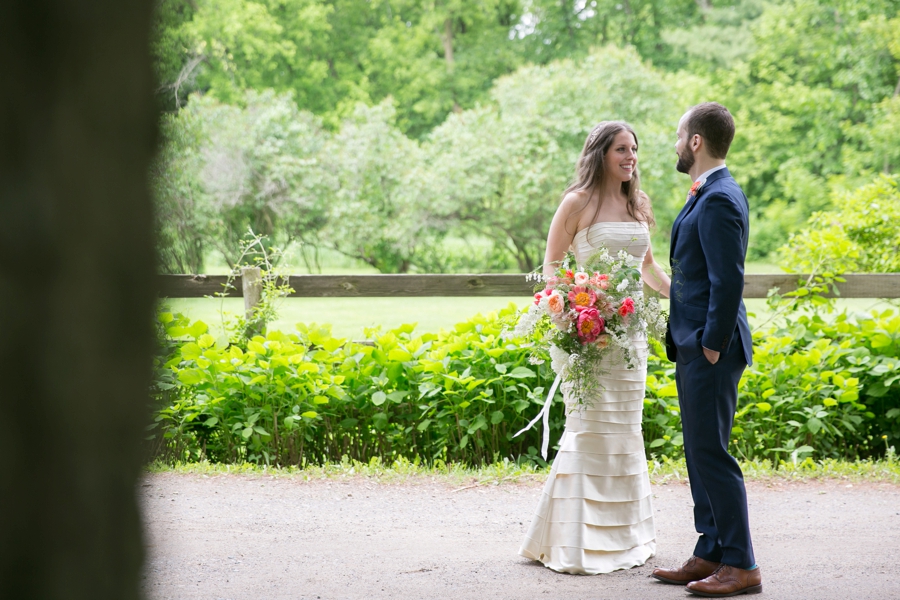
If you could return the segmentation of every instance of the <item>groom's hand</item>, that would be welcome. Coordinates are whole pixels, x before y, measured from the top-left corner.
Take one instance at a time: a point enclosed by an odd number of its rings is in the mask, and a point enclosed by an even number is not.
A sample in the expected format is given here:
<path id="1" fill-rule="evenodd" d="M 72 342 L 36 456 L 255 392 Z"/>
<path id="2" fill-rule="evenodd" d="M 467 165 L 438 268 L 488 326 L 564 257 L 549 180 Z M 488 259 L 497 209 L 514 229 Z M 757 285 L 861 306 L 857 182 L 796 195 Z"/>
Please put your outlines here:
<path id="1" fill-rule="evenodd" d="M 712 364 L 716 364 L 718 361 L 720 356 L 720 352 L 711 350 L 705 347 L 702 347 L 704 355 L 708 361 Z"/>

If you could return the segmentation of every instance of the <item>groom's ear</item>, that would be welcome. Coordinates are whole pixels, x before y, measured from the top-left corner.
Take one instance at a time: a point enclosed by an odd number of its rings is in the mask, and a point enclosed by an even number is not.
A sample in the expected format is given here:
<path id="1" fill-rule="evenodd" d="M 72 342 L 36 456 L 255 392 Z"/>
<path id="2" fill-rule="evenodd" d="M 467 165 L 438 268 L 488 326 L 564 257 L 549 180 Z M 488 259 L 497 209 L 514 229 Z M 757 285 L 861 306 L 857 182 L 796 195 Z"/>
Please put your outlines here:
<path id="1" fill-rule="evenodd" d="M 702 147 L 704 140 L 700 134 L 694 134 L 689 141 L 690 146 L 691 150 L 695 153 Z"/>

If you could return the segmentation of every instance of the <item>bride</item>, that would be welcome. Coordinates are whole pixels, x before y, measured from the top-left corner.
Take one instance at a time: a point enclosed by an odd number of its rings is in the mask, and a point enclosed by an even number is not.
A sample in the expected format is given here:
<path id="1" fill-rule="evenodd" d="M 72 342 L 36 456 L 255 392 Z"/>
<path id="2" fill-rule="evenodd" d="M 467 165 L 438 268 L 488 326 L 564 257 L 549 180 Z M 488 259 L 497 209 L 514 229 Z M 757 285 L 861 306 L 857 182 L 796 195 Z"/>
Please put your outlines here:
<path id="1" fill-rule="evenodd" d="M 634 369 L 627 369 L 623 357 L 605 359 L 599 389 L 584 409 L 574 409 L 570 386 L 562 385 L 568 416 L 559 449 L 519 554 L 538 561 L 555 571 L 577 574 L 596 574 L 643 565 L 656 551 L 650 487 L 641 427 L 646 375 L 647 342 L 645 338 L 634 340 L 640 357 Z M 591 131 L 578 160 L 574 182 L 567 188 L 550 226 L 544 263 L 547 276 L 571 247 L 581 265 L 600 247 L 606 247 L 613 256 L 624 248 L 636 265 L 640 263 L 643 280 L 650 287 L 668 298 L 670 279 L 652 257 L 649 229 L 654 223 L 649 197 L 641 191 L 637 167 L 638 140 L 634 130 L 625 122 L 601 122 Z"/>

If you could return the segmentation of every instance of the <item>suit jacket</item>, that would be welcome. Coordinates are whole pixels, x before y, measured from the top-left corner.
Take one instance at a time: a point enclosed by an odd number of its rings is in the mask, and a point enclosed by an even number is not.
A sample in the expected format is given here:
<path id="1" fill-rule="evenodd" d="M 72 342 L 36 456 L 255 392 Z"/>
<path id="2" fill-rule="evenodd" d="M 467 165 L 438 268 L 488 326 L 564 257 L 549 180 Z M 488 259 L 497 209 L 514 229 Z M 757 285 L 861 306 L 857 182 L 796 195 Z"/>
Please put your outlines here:
<path id="1" fill-rule="evenodd" d="M 674 361 L 678 355 L 683 363 L 701 357 L 703 347 L 724 353 L 739 339 L 747 364 L 752 364 L 752 340 L 742 295 L 744 283 L 744 267 L 749 235 L 749 205 L 746 197 L 727 169 L 722 169 L 711 174 L 695 196 L 686 203 L 674 222 L 671 237 L 670 262 L 672 270 L 669 324 L 666 341 L 668 357 Z"/>

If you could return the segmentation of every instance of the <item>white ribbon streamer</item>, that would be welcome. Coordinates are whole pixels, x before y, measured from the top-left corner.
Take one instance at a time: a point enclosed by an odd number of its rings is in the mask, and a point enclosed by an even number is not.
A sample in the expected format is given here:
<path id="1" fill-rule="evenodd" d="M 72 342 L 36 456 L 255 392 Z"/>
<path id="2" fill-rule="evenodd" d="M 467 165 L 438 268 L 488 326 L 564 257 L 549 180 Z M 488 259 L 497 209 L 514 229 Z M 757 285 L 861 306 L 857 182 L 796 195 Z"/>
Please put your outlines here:
<path id="1" fill-rule="evenodd" d="M 513 439 L 526 431 L 530 430 L 535 423 L 543 417 L 543 426 L 542 447 L 541 451 L 543 459 L 546 461 L 549 444 L 549 411 L 553 396 L 554 396 L 561 381 L 560 375 L 557 375 L 550 389 L 549 393 L 541 410 L 529 424 L 514 435 Z"/>

